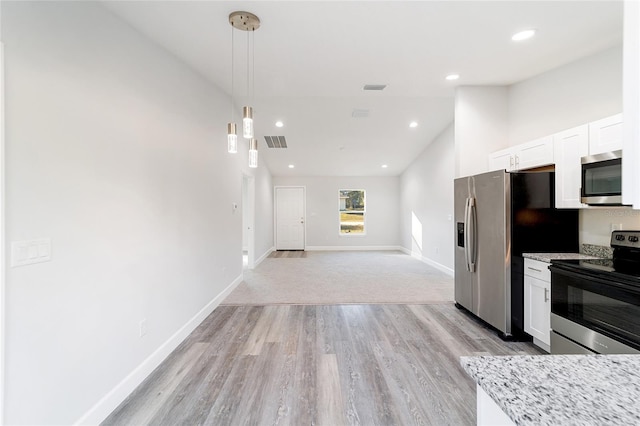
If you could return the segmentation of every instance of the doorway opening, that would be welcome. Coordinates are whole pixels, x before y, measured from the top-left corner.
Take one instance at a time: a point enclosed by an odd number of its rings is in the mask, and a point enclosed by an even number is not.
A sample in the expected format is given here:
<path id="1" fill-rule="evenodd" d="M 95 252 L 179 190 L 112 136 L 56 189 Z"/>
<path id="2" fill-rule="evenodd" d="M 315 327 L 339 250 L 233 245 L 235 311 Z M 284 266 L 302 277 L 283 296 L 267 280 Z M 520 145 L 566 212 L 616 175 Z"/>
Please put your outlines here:
<path id="1" fill-rule="evenodd" d="M 253 269 L 255 264 L 255 237 L 254 233 L 255 225 L 255 177 L 248 175 L 243 175 L 242 184 L 242 250 L 243 270 L 248 269 Z"/>

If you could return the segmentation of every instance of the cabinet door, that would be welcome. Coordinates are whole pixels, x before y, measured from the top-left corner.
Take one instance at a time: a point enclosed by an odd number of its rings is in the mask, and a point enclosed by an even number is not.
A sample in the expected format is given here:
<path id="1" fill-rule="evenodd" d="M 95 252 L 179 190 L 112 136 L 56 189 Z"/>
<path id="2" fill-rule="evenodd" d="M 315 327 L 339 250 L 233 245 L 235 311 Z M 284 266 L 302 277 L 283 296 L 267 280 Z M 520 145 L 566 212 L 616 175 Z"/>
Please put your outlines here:
<path id="1" fill-rule="evenodd" d="M 613 116 L 596 121 L 589 124 L 589 155 L 593 155 L 622 149 L 622 114 L 618 114 Z"/>
<path id="2" fill-rule="evenodd" d="M 554 155 L 555 163 L 555 186 L 556 208 L 583 208 L 587 206 L 580 202 L 581 172 L 581 157 L 588 155 L 588 125 L 584 125 L 558 133 L 553 136 Z"/>
<path id="3" fill-rule="evenodd" d="M 527 275 L 524 275 L 524 305 L 525 311 L 524 328 L 527 333 L 550 346 L 550 283 Z"/>
<path id="4" fill-rule="evenodd" d="M 511 150 L 502 150 L 493 153 L 489 155 L 489 171 L 501 170 L 505 170 L 509 171 L 513 170 L 514 166 L 514 158 L 513 154 Z"/>
<path id="5" fill-rule="evenodd" d="M 520 170 L 538 167 L 553 164 L 554 162 L 554 158 L 553 141 L 551 136 L 548 136 L 520 145 L 515 156 L 515 169 Z"/>

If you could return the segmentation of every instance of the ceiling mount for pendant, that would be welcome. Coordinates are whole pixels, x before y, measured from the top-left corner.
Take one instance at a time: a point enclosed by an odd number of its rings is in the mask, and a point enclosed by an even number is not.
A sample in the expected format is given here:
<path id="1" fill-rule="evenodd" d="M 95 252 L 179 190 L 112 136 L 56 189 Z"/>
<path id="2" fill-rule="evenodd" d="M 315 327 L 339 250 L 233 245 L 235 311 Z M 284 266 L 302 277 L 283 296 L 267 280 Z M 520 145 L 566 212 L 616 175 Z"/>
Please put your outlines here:
<path id="1" fill-rule="evenodd" d="M 246 31 L 253 31 L 257 30 L 260 26 L 260 19 L 255 15 L 251 13 L 242 11 L 237 11 L 229 14 L 229 23 L 235 28 L 239 30 Z"/>

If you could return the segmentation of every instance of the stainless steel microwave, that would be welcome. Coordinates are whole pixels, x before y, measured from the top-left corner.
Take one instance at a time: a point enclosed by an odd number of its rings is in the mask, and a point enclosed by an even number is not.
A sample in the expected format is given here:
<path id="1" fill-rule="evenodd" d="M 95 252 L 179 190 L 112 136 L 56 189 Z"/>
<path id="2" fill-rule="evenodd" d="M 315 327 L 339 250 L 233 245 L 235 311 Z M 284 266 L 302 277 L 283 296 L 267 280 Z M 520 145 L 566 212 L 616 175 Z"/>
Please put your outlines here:
<path id="1" fill-rule="evenodd" d="M 582 157 L 581 162 L 581 202 L 591 205 L 622 205 L 622 151 L 618 150 L 610 152 L 594 155 Z"/>

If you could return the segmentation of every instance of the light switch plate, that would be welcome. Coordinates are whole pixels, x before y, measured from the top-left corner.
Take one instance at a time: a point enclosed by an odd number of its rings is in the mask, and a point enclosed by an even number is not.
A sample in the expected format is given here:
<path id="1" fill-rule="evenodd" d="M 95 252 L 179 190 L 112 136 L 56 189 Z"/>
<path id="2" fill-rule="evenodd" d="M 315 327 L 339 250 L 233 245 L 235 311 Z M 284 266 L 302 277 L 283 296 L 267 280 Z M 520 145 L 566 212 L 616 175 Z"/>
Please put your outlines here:
<path id="1" fill-rule="evenodd" d="M 51 259 L 51 239 L 48 238 L 34 240 L 16 241 L 11 243 L 11 267 L 15 267 L 50 261 Z"/>

